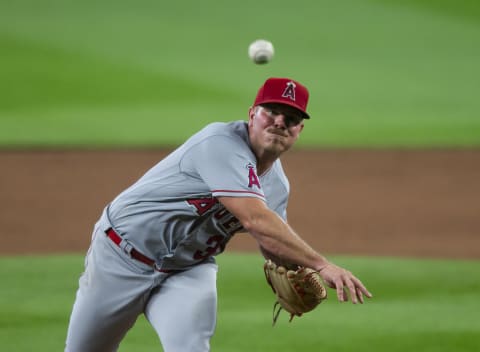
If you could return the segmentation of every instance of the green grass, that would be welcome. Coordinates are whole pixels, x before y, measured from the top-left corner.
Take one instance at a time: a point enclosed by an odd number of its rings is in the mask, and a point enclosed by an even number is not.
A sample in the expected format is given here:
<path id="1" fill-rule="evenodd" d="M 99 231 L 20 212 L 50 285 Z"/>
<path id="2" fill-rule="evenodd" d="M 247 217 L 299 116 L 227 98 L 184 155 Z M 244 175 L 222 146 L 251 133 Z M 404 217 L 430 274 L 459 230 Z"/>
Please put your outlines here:
<path id="1" fill-rule="evenodd" d="M 305 83 L 311 90 L 310 112 L 312 116 L 299 142 L 299 146 L 348 147 L 467 147 L 480 145 L 480 67 L 480 46 L 476 45 L 480 36 L 480 2 L 446 0 L 438 1 L 350 0 L 248 1 L 234 2 L 215 0 L 170 2 L 121 0 L 79 1 L 41 0 L 0 1 L 0 147 L 103 146 L 144 146 L 177 145 L 207 122 L 244 119 L 258 87 L 269 76 L 291 76 Z M 266 66 L 255 66 L 247 59 L 247 47 L 252 40 L 263 37 L 272 40 L 276 49 L 275 59 Z"/>
<path id="2" fill-rule="evenodd" d="M 334 261 L 349 268 L 358 275 L 374 294 L 374 298 L 363 305 L 341 304 L 334 299 L 334 292 L 329 290 L 330 298 L 315 310 L 288 324 L 286 313 L 282 314 L 275 327 L 270 326 L 274 295 L 264 281 L 261 257 L 255 254 L 226 253 L 218 258 L 220 268 L 218 280 L 219 308 L 217 330 L 212 342 L 212 351 L 247 351 L 277 352 L 297 350 L 374 351 L 477 351 L 479 346 L 478 333 L 480 329 L 479 311 L 480 275 L 480 261 L 469 261 L 344 257 L 333 257 Z M 4 351 L 61 351 L 63 347 L 70 311 L 83 261 L 82 255 L 0 257 L 0 275 L 2 282 L 0 293 L 0 343 Z M 146 351 L 159 350 L 159 343 L 155 334 L 144 318 L 141 318 L 122 343 L 120 351 Z"/>

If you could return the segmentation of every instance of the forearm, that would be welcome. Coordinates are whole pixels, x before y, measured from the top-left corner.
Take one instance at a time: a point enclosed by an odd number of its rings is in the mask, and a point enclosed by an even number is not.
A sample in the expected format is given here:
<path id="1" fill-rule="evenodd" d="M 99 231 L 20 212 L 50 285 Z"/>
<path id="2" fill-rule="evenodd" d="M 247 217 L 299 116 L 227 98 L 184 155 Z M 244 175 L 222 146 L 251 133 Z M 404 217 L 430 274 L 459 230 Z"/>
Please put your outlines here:
<path id="1" fill-rule="evenodd" d="M 256 239 L 266 256 L 278 258 L 284 262 L 310 267 L 316 270 L 320 270 L 328 264 L 328 262 L 325 257 L 318 253 L 296 234 L 292 228 L 279 216 L 267 207 L 265 203 L 255 198 L 248 198 L 220 197 L 219 200 L 241 223 L 245 229 Z"/>
<path id="2" fill-rule="evenodd" d="M 348 300 L 346 289 L 350 292 L 353 303 L 363 302 L 363 296 L 372 297 L 371 293 L 365 287 L 352 273 L 328 261 L 324 256 L 317 252 L 298 236 L 292 228 L 278 215 L 266 207 L 265 203 L 253 198 L 238 198 L 220 197 L 220 201 L 242 224 L 245 229 L 257 240 L 263 253 L 266 257 L 279 262 L 296 264 L 314 269 L 318 271 L 329 287 L 336 288 L 337 296 L 340 301 Z"/>
<path id="3" fill-rule="evenodd" d="M 302 239 L 298 236 L 292 228 L 276 214 L 270 211 L 264 211 L 258 216 L 252 219 L 250 223 L 246 224 L 246 228 L 249 232 L 257 241 L 262 249 L 263 253 L 266 257 L 288 265 L 290 263 L 306 266 L 319 270 L 326 266 L 328 262 L 326 258 L 317 252 Z"/>

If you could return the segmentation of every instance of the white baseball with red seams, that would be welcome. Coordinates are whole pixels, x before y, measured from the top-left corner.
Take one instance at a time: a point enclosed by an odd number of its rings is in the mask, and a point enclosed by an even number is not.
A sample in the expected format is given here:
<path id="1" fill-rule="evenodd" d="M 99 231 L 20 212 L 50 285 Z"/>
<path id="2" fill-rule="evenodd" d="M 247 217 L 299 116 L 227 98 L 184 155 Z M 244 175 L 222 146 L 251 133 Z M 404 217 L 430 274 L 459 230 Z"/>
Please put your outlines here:
<path id="1" fill-rule="evenodd" d="M 259 64 L 265 64 L 271 61 L 274 55 L 274 49 L 273 45 L 270 41 L 263 39 L 258 39 L 253 42 L 249 45 L 248 52 L 249 57 L 254 63 Z"/>

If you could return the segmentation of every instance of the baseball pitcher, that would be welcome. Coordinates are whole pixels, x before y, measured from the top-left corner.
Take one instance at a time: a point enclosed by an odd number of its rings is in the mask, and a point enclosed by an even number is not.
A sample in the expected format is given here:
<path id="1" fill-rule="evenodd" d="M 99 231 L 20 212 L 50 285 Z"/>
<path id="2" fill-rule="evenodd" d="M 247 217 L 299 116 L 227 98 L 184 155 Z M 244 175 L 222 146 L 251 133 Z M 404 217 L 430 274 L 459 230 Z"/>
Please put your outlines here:
<path id="1" fill-rule="evenodd" d="M 121 341 L 140 314 L 144 314 L 158 335 L 165 352 L 209 351 L 209 342 L 215 330 L 217 303 L 215 256 L 221 253 L 234 234 L 240 231 L 247 232 L 254 237 L 267 261 L 264 268 L 267 280 L 275 293 L 279 305 L 294 317 L 312 309 L 326 297 L 325 285 L 335 289 L 339 301 L 364 302 L 364 297 L 371 297 L 369 291 L 353 274 L 329 261 L 305 242 L 287 223 L 287 205 L 290 185 L 278 158 L 294 144 L 304 127 L 304 120 L 310 118 L 306 110 L 309 94 L 306 87 L 296 81 L 286 78 L 269 78 L 260 88 L 248 113 L 248 121 L 236 121 L 228 123 L 212 123 L 191 137 L 107 205 L 93 229 L 92 241 L 85 260 L 85 270 L 81 276 L 68 328 L 65 352 L 97 352 L 116 351 Z"/>

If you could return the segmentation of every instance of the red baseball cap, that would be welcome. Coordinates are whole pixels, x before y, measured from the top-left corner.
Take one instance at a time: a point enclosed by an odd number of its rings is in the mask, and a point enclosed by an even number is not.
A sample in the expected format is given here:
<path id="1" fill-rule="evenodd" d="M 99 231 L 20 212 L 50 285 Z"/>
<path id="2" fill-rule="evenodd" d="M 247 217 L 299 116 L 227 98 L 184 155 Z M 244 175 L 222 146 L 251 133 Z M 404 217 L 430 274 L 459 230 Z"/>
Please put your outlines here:
<path id="1" fill-rule="evenodd" d="M 268 78 L 260 88 L 255 99 L 253 106 L 270 103 L 277 103 L 289 105 L 297 109 L 303 113 L 305 119 L 309 119 L 310 117 L 306 111 L 309 95 L 307 88 L 298 82 L 288 78 Z"/>

